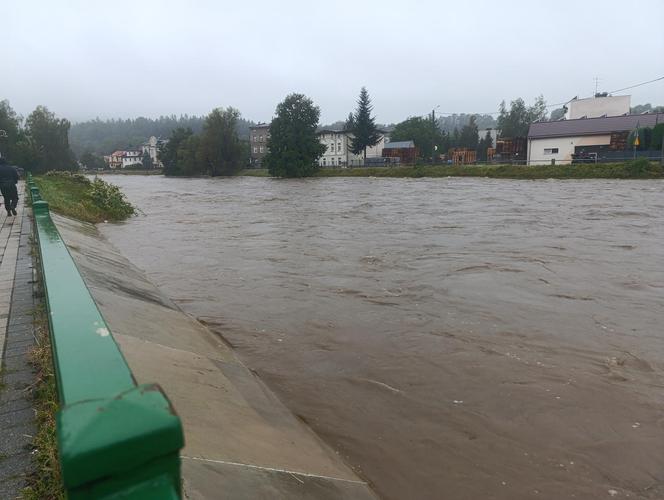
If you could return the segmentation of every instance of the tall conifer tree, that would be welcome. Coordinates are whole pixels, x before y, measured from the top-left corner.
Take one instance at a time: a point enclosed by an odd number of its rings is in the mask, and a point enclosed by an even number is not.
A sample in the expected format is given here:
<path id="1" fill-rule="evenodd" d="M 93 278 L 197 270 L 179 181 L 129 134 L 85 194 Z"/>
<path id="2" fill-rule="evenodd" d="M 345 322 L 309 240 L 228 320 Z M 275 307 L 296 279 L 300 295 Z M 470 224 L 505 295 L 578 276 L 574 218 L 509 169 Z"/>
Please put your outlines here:
<path id="1" fill-rule="evenodd" d="M 370 116 L 373 109 L 369 95 L 365 87 L 362 87 L 355 112 L 347 122 L 350 127 L 349 131 L 353 134 L 350 143 L 350 149 L 352 153 L 357 154 L 363 153 L 364 158 L 366 161 L 366 149 L 377 144 L 381 136 L 375 124 L 374 117 Z"/>

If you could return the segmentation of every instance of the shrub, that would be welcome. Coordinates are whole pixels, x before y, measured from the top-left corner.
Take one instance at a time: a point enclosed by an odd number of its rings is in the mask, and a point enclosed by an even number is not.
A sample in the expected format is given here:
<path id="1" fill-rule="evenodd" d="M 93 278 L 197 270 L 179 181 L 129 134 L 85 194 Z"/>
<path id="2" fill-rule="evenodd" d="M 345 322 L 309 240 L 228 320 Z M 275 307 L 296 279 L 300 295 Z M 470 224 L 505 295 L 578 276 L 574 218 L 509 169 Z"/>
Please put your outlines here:
<path id="1" fill-rule="evenodd" d="M 649 161 L 645 158 L 640 158 L 635 160 L 627 162 L 625 166 L 625 169 L 629 176 L 638 176 L 647 175 L 651 173 L 653 169 Z"/>
<path id="2" fill-rule="evenodd" d="M 120 218 L 129 217 L 135 213 L 135 209 L 126 199 L 124 195 L 120 190 L 118 186 L 108 183 L 99 178 L 95 178 L 91 185 L 90 195 L 95 205 L 105 211 L 113 214 Z"/>

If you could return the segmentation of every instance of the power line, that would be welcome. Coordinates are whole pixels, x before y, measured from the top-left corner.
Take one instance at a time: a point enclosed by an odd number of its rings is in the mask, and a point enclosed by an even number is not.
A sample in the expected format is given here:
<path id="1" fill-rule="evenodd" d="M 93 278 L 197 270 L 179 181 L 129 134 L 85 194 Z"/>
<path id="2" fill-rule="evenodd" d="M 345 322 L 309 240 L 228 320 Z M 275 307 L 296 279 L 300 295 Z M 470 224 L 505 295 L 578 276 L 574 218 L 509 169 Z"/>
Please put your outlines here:
<path id="1" fill-rule="evenodd" d="M 608 92 L 611 93 L 620 92 L 626 90 L 634 88 L 661 80 L 664 80 L 664 76 L 662 76 L 655 79 L 645 82 L 644 82 L 634 85 L 620 89 L 615 90 Z"/>
<path id="2" fill-rule="evenodd" d="M 664 80 L 664 76 L 662 76 L 651 80 L 626 87 L 608 92 L 610 94 L 611 94 L 635 88 L 662 80 Z M 462 114 L 471 115 L 497 115 L 501 112 L 497 112 L 474 113 L 445 112 L 438 112 L 439 115 L 458 115 Z M 563 106 L 575 99 L 571 99 L 566 101 L 558 103 L 547 105 L 546 108 L 550 108 L 558 106 Z M 593 97 L 592 95 L 587 97 Z"/>

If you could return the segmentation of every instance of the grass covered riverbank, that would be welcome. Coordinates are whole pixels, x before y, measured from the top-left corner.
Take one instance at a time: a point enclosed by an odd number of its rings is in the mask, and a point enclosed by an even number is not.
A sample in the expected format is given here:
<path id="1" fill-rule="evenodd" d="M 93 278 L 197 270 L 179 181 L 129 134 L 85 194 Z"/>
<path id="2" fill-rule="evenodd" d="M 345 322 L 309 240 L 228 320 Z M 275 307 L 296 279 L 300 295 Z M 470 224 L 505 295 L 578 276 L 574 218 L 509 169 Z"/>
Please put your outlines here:
<path id="1" fill-rule="evenodd" d="M 480 177 L 518 179 L 586 179 L 605 178 L 628 179 L 649 179 L 664 178 L 664 169 L 658 164 L 644 160 L 637 160 L 633 162 L 602 164 L 553 165 L 526 166 L 522 165 L 427 165 L 388 167 L 381 167 L 329 168 L 318 170 L 317 177 L 385 177 L 408 178 L 431 177 Z M 238 175 L 265 177 L 269 176 L 267 169 L 244 169 Z"/>
<path id="2" fill-rule="evenodd" d="M 34 178 L 42 198 L 49 203 L 49 207 L 54 211 L 63 215 L 84 221 L 95 223 L 105 221 L 120 221 L 126 219 L 135 213 L 135 209 L 126 199 L 118 187 L 97 178 L 93 182 L 83 175 L 66 172 L 50 172 L 45 175 Z"/>

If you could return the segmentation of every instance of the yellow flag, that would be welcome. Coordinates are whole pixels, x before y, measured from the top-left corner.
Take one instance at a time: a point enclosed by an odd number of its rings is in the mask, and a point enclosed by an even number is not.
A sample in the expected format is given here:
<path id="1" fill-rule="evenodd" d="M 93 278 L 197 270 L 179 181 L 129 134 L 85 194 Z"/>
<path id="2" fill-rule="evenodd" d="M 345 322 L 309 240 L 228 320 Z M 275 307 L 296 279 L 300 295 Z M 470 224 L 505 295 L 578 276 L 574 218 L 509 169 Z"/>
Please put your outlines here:
<path id="1" fill-rule="evenodd" d="M 634 141 L 634 146 L 640 146 L 640 140 L 638 134 L 637 132 L 637 134 Z"/>

